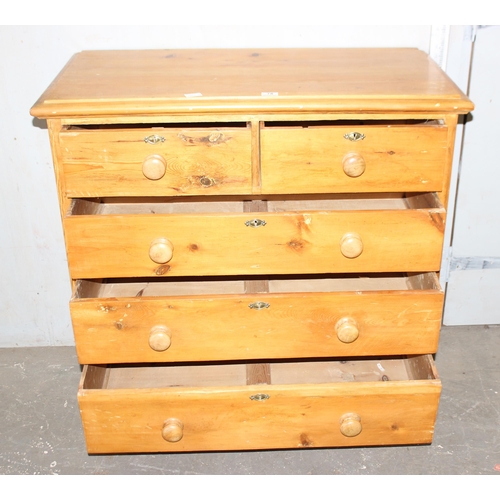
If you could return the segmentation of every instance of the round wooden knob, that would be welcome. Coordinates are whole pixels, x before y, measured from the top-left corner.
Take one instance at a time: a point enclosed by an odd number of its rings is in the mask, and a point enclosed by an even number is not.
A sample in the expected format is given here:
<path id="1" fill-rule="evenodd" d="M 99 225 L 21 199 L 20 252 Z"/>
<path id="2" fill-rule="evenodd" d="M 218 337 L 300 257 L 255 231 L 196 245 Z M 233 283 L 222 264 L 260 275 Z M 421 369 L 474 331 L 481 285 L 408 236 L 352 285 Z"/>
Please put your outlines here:
<path id="1" fill-rule="evenodd" d="M 340 244 L 340 248 L 341 252 L 345 257 L 350 258 L 355 258 L 359 256 L 363 251 L 363 243 L 360 236 L 355 233 L 346 233 L 341 239 Z"/>
<path id="2" fill-rule="evenodd" d="M 366 168 L 366 164 L 364 159 L 362 155 L 356 152 L 350 152 L 345 155 L 342 161 L 343 170 L 346 175 L 350 177 L 357 177 L 361 176 L 364 172 Z"/>
<path id="3" fill-rule="evenodd" d="M 167 350 L 171 344 L 171 333 L 170 329 L 163 325 L 155 325 L 150 331 L 149 342 L 149 346 L 154 350 L 160 352 Z"/>
<path id="4" fill-rule="evenodd" d="M 358 338 L 359 334 L 359 330 L 356 322 L 354 319 L 347 317 L 342 318 L 336 323 L 335 328 L 338 337 L 341 342 L 348 343 L 354 342 Z"/>
<path id="5" fill-rule="evenodd" d="M 347 437 L 354 437 L 360 434 L 362 430 L 361 419 L 359 415 L 355 413 L 347 413 L 342 416 L 340 420 L 340 430 L 343 435 Z"/>
<path id="6" fill-rule="evenodd" d="M 168 239 L 164 238 L 157 238 L 151 242 L 149 252 L 149 256 L 153 262 L 160 264 L 164 264 L 168 262 L 172 259 L 173 255 L 173 245 Z"/>
<path id="7" fill-rule="evenodd" d="M 164 423 L 162 429 L 162 437 L 167 441 L 173 443 L 177 442 L 181 440 L 183 436 L 183 427 L 184 429 L 183 423 L 179 420 L 175 418 L 168 418 Z"/>
<path id="8" fill-rule="evenodd" d="M 151 155 L 145 158 L 143 162 L 142 167 L 143 175 L 147 178 L 151 180 L 159 180 L 165 175 L 166 169 L 167 164 L 165 159 L 160 155 L 154 154 L 156 155 Z"/>

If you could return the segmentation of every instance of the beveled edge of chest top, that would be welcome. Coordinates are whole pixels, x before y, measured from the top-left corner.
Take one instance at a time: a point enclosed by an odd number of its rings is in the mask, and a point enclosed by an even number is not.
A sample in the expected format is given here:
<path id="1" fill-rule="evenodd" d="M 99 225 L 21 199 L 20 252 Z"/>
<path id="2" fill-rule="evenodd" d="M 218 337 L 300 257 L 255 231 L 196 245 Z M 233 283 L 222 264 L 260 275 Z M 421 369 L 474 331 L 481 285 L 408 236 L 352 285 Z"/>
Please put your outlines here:
<path id="1" fill-rule="evenodd" d="M 201 49 L 86 51 L 75 54 L 31 109 L 31 114 L 41 119 L 77 117 L 179 115 L 258 113 L 309 113 L 350 112 L 354 113 L 401 112 L 431 112 L 463 114 L 473 109 L 473 104 L 425 52 L 412 48 L 320 49 L 301 48 L 297 49 Z"/>

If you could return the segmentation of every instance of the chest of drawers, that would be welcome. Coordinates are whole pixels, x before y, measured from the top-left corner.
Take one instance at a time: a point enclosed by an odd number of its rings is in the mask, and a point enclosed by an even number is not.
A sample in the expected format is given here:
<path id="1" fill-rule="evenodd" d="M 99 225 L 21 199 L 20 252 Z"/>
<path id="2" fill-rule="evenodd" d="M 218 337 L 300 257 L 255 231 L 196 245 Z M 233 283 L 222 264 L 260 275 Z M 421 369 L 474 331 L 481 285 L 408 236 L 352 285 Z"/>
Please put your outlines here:
<path id="1" fill-rule="evenodd" d="M 441 387 L 432 354 L 437 350 L 444 296 L 438 281 L 457 118 L 473 109 L 470 101 L 424 53 L 414 49 L 347 49 L 87 51 L 74 56 L 30 111 L 48 122 L 73 292 L 70 305 L 77 352 L 83 371 L 78 396 L 88 453 L 166 452 L 431 443 Z"/>

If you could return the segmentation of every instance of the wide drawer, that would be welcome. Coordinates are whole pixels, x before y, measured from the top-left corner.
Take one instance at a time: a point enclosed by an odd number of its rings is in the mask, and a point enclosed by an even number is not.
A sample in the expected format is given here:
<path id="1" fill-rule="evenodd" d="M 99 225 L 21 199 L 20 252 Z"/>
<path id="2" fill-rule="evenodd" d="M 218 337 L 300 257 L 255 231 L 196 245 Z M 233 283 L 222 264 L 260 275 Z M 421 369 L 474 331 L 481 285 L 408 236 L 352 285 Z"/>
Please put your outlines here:
<path id="1" fill-rule="evenodd" d="M 201 126 L 196 128 L 164 127 L 114 127 L 69 127 L 59 134 L 61 159 L 64 176 L 64 187 L 67 197 L 123 196 L 202 195 L 250 193 L 252 184 L 251 149 L 251 130 L 245 126 L 237 127 L 216 127 Z"/>
<path id="2" fill-rule="evenodd" d="M 298 363 L 274 363 L 258 366 L 239 364 L 183 366 L 125 366 L 121 367 L 85 366 L 78 396 L 88 453 L 170 452 L 190 451 L 363 446 L 431 443 L 441 387 L 431 356 L 424 355 L 405 359 L 379 359 Z"/>
<path id="3" fill-rule="evenodd" d="M 368 122 L 346 125 L 329 125 L 310 123 L 295 127 L 269 124 L 261 130 L 262 193 L 311 193 L 332 192 L 439 191 L 443 190 L 444 170 L 449 149 L 448 140 L 448 128 L 439 121 L 412 124 L 388 121 L 373 125 Z"/>
<path id="4" fill-rule="evenodd" d="M 370 272 L 421 272 L 438 270 L 440 266 L 444 227 L 444 210 L 434 194 L 408 197 L 365 198 L 277 201 L 264 202 L 265 208 L 258 212 L 247 211 L 245 202 L 209 203 L 97 203 L 75 200 L 70 214 L 64 220 L 68 259 L 73 279 L 148 276 L 177 276 Z"/>
<path id="5" fill-rule="evenodd" d="M 83 364 L 197 361 L 246 359 L 419 354 L 436 352 L 440 330 L 443 295 L 435 273 L 406 276 L 372 276 L 352 277 L 283 279 L 236 281 L 172 281 L 126 282 L 118 280 L 103 283 L 80 280 L 70 305 L 79 362 Z"/>

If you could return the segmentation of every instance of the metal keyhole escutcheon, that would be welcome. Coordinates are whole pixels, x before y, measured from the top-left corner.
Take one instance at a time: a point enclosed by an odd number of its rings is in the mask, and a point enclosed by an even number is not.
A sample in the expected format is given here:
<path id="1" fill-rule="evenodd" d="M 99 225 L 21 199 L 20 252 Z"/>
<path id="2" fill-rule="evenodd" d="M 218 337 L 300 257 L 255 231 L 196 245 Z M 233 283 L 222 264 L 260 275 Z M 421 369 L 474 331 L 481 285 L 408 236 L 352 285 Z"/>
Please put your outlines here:
<path id="1" fill-rule="evenodd" d="M 248 227 L 262 227 L 266 225 L 266 221 L 265 220 L 257 219 L 253 219 L 245 222 L 245 225 Z"/>
<path id="2" fill-rule="evenodd" d="M 250 395 L 250 399 L 254 401 L 264 401 L 270 398 L 269 394 L 259 393 L 251 396 Z"/>

